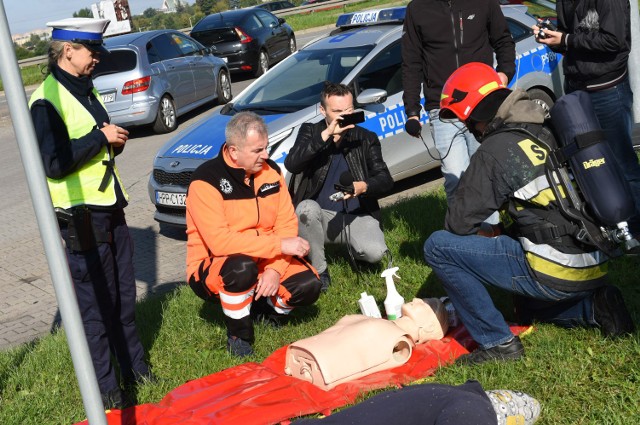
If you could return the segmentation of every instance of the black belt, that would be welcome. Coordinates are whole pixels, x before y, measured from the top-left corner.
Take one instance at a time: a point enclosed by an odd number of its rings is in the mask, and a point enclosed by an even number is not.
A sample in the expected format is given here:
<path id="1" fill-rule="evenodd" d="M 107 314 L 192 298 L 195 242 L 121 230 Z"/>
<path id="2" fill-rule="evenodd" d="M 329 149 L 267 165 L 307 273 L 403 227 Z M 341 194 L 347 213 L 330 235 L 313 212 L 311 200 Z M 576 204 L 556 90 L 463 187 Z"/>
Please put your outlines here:
<path id="1" fill-rule="evenodd" d="M 68 209 L 55 208 L 56 215 L 60 229 L 66 229 L 65 241 L 69 249 L 76 251 L 82 251 L 101 243 L 109 243 L 113 242 L 113 237 L 112 232 L 106 231 L 95 227 L 91 215 L 91 210 L 84 205 Z M 84 217 L 84 220 L 79 220 L 78 217 Z M 80 245 L 77 244 L 81 239 Z"/>

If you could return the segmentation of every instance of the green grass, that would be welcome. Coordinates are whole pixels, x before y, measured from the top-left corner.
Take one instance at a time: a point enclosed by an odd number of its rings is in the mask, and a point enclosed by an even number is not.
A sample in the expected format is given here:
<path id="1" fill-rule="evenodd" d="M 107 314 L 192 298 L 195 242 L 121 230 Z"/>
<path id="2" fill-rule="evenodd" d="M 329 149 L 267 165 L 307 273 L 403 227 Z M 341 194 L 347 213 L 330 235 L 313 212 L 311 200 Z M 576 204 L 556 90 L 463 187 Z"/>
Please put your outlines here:
<path id="1" fill-rule="evenodd" d="M 39 84 L 46 78 L 46 64 L 42 64 L 26 66 L 20 69 L 23 85 L 27 86 Z M 4 91 L 4 87 L 2 82 L 0 79 L 0 91 Z"/>
<path id="2" fill-rule="evenodd" d="M 473 367 L 449 367 L 440 369 L 432 380 L 443 383 L 458 384 L 477 378 L 487 389 L 502 388 L 522 390 L 538 398 L 544 407 L 540 424 L 634 424 L 640 404 L 640 345 L 638 335 L 613 341 L 603 339 L 596 329 L 565 330 L 549 325 L 538 325 L 534 332 L 522 339 L 527 351 L 527 358 L 519 362 L 490 364 Z M 165 294 L 149 298 L 138 304 L 138 327 L 155 372 L 162 379 L 161 383 L 144 385 L 135 395 L 139 403 L 157 402 L 170 390 L 186 382 L 244 362 L 225 352 L 225 334 L 220 307 L 197 298 L 188 287 L 183 286 Z M 63 330 L 0 354 L 0 424 L 55 424 L 76 422 L 85 418 Z M 346 314 L 358 313 L 357 300 L 361 291 L 367 290 L 381 304 L 385 295 L 384 281 L 379 275 L 385 265 L 363 266 L 360 277 L 352 270 L 340 249 L 333 249 L 328 253 L 333 286 L 314 306 L 293 311 L 289 325 L 277 330 L 261 325 L 256 326 L 255 355 L 248 360 L 260 362 L 277 348 L 324 330 Z M 400 202 L 382 210 L 387 241 L 399 269 L 398 291 L 408 300 L 415 296 L 426 297 L 444 295 L 442 288 L 422 260 L 422 244 L 430 233 L 441 228 L 445 209 L 444 191 L 440 190 Z M 621 287 L 637 323 L 640 311 L 640 288 L 636 283 L 640 268 L 639 257 L 629 257 L 612 261 L 611 280 Z M 505 293 L 493 291 L 495 301 L 508 319 L 512 319 L 510 297 Z"/>
<path id="3" fill-rule="evenodd" d="M 410 2 L 406 0 L 392 1 L 394 0 L 371 0 L 369 1 L 363 1 L 355 3 L 343 5 L 331 10 L 314 12 L 312 13 L 286 16 L 284 17 L 289 25 L 296 31 L 328 25 L 335 25 L 336 19 L 340 14 L 369 9 L 373 9 L 381 7 L 387 7 L 405 5 Z"/>

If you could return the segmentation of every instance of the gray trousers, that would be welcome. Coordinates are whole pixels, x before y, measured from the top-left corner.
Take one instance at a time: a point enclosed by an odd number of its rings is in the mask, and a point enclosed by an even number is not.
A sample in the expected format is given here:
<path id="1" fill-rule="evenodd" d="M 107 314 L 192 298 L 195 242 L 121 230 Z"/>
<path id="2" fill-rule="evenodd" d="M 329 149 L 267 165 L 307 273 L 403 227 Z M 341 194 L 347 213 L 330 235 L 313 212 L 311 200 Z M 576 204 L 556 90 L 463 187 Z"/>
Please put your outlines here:
<path id="1" fill-rule="evenodd" d="M 325 243 L 329 243 L 345 245 L 350 245 L 355 259 L 371 263 L 377 263 L 382 259 L 387 248 L 378 220 L 369 215 L 358 215 L 348 214 L 322 209 L 316 201 L 310 200 L 304 200 L 297 206 L 296 211 L 299 221 L 299 236 L 307 240 L 310 244 L 309 260 L 320 274 L 328 268 L 325 257 Z"/>

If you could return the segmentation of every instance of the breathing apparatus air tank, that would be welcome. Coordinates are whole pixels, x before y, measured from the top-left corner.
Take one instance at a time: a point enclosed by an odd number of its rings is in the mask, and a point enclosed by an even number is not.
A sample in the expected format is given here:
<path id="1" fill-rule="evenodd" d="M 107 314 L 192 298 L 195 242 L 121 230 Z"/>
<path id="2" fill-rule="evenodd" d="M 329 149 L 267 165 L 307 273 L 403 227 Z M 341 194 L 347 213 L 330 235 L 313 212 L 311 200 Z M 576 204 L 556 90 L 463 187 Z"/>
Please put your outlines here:
<path id="1" fill-rule="evenodd" d="M 608 228 L 603 230 L 614 243 L 627 243 L 627 249 L 632 242 L 627 223 L 635 214 L 635 205 L 631 190 L 607 142 L 606 137 L 600 126 L 588 92 L 575 91 L 558 99 L 550 111 L 551 122 L 564 157 L 569 163 L 571 172 L 584 199 L 583 212 L 594 218 L 598 222 Z"/>

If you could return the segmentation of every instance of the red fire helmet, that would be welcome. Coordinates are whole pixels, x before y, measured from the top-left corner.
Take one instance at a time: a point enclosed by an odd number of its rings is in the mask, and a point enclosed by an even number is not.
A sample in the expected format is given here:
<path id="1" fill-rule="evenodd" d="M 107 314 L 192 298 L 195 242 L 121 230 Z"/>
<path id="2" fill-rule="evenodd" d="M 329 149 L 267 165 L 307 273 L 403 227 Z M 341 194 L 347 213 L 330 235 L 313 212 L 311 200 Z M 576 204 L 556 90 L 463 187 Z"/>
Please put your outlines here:
<path id="1" fill-rule="evenodd" d="M 457 118 L 462 121 L 467 121 L 476 106 L 488 95 L 498 90 L 508 90 L 501 80 L 497 72 L 491 67 L 485 64 L 477 62 L 473 62 L 464 65 L 459 68 L 449 77 L 444 86 L 440 102 L 440 118 L 444 120 L 448 120 Z"/>

